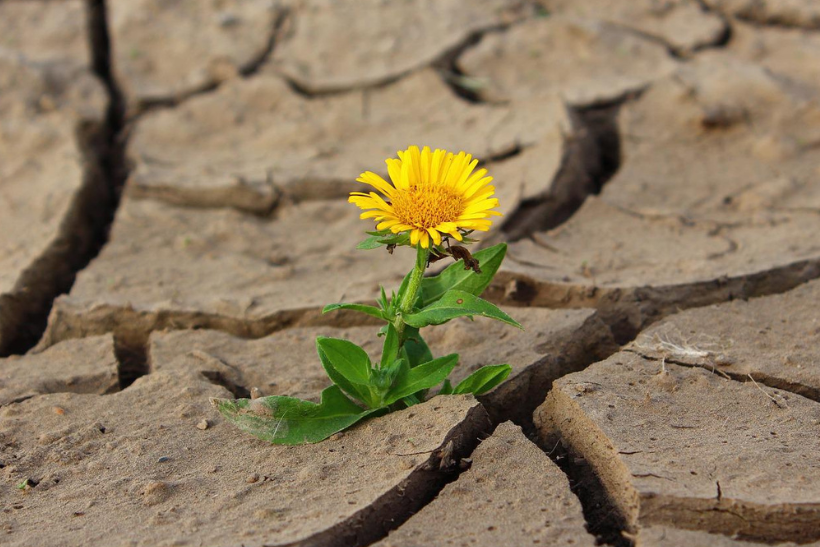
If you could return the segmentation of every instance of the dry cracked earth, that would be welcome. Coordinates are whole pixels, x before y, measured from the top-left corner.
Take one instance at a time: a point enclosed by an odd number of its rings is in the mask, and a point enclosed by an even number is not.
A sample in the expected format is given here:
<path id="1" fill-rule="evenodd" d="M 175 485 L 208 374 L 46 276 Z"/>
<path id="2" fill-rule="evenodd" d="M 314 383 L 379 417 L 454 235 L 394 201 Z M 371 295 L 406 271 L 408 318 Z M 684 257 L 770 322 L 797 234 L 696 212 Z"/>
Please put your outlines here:
<path id="1" fill-rule="evenodd" d="M 327 0 L 0 0 L 0 528 L 0 544 L 11 546 L 315 546 L 538 545 L 689 546 L 820 545 L 820 223 L 820 4 L 814 0 L 364 0 L 344 4 Z M 514 370 L 507 382 L 481 398 L 445 396 L 358 426 L 317 446 L 274 447 L 232 428 L 208 405 L 209 397 L 288 394 L 315 400 L 327 382 L 312 346 L 316 335 L 344 336 L 377 353 L 373 326 L 352 315 L 321 316 L 319 309 L 328 302 L 371 300 L 380 282 L 396 285 L 413 259 L 407 252 L 354 251 L 365 225 L 345 199 L 357 174 L 413 143 L 472 152 L 495 176 L 504 216 L 482 244 L 509 242 L 508 258 L 487 295 L 526 327 L 523 332 L 487 322 L 456 321 L 429 333 L 434 352 L 460 351 L 459 378 L 485 363 L 509 362 Z"/>

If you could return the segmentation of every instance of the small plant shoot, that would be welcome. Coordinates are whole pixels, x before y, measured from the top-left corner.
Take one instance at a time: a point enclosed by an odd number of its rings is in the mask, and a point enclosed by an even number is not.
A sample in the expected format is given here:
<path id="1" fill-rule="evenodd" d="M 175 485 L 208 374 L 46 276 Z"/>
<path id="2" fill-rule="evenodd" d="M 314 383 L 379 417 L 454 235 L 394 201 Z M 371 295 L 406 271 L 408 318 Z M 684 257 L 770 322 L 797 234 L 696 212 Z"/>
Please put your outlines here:
<path id="1" fill-rule="evenodd" d="M 348 200 L 363 210 L 361 218 L 375 220 L 376 226 L 357 247 L 363 250 L 385 249 L 392 255 L 396 247 L 407 246 L 416 249 L 415 263 L 398 288 L 388 294 L 383 286 L 375 304 L 341 303 L 325 306 L 323 313 L 350 310 L 374 317 L 385 323 L 376 334 L 384 341 L 380 357 L 374 360 L 364 349 L 347 340 L 325 337 L 316 339 L 317 356 L 333 385 L 323 391 L 319 403 L 283 396 L 233 400 L 213 399 L 213 403 L 226 418 L 241 429 L 271 443 L 291 445 L 319 442 L 361 421 L 424 402 L 431 395 L 485 394 L 503 382 L 512 370 L 508 364 L 486 365 L 453 386 L 448 377 L 459 363 L 459 355 L 433 356 L 422 335 L 423 329 L 461 317 L 494 319 L 521 329 L 521 325 L 497 307 L 480 297 L 498 271 L 507 250 L 504 243 L 471 253 L 465 246 L 476 241 L 468 237 L 476 231 L 489 231 L 498 203 L 486 169 L 476 169 L 478 161 L 465 152 L 454 153 L 413 146 L 386 161 L 390 182 L 369 170 L 356 179 L 380 192 L 353 192 Z M 423 277 L 430 264 L 447 259 L 454 261 L 436 276 Z"/>

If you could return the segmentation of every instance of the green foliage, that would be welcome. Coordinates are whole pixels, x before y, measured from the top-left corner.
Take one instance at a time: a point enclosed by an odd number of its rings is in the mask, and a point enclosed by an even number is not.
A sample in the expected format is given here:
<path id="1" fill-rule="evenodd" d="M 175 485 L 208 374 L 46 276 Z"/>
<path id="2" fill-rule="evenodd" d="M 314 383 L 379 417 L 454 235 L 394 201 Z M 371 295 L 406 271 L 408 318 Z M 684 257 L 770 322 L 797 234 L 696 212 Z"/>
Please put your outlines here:
<path id="1" fill-rule="evenodd" d="M 396 378 L 396 384 L 387 395 L 385 403 L 389 405 L 399 400 L 435 386 L 444 381 L 456 365 L 459 358 L 457 354 L 451 354 L 410 369 L 406 362 L 402 360 L 402 367 Z"/>
<path id="2" fill-rule="evenodd" d="M 352 397 L 362 402 L 370 408 L 380 407 L 378 395 L 373 392 L 374 387 L 372 366 L 368 354 L 361 348 L 348 340 L 319 337 L 316 342 L 320 360 L 331 381 Z"/>
<path id="3" fill-rule="evenodd" d="M 437 301 L 449 290 L 459 290 L 471 293 L 479 297 L 490 283 L 505 257 L 507 249 L 506 242 L 474 253 L 473 257 L 481 263 L 481 274 L 465 269 L 463 261 L 456 261 L 437 275 L 423 279 L 421 287 L 421 307 L 427 306 Z"/>
<path id="4" fill-rule="evenodd" d="M 413 327 L 405 326 L 405 335 L 406 339 L 402 348 L 403 352 L 402 355 L 408 362 L 411 368 L 432 360 L 433 356 L 431 351 L 427 344 L 422 337 L 418 329 Z"/>
<path id="5" fill-rule="evenodd" d="M 385 319 L 386 317 L 384 310 L 376 307 L 366 305 L 343 303 L 339 303 L 337 304 L 331 304 L 324 307 L 322 311 L 323 314 L 333 311 L 344 309 L 356 311 L 381 319 Z"/>
<path id="6" fill-rule="evenodd" d="M 389 229 L 386 230 L 367 232 L 370 236 L 358 244 L 356 248 L 362 250 L 370 250 L 379 248 L 383 246 L 392 245 L 400 246 L 403 245 L 409 245 L 410 238 L 408 233 L 393 234 Z"/>
<path id="7" fill-rule="evenodd" d="M 367 418 L 424 402 L 429 390 L 439 386 L 438 394 L 484 394 L 502 383 L 510 373 L 511 367 L 505 364 L 481 367 L 454 387 L 448 378 L 460 360 L 456 353 L 435 359 L 420 331 L 424 327 L 441 324 L 458 317 L 488 317 L 521 328 L 520 324 L 494 305 L 479 297 L 491 282 L 506 253 L 506 244 L 501 244 L 477 252 L 472 256 L 481 266 L 469 269 L 460 259 L 435 276 L 423 278 L 429 255 L 428 249 L 417 249 L 416 267 L 409 272 L 396 292 L 389 295 L 382 286 L 375 306 L 355 303 L 332 304 L 325 307 L 323 313 L 339 310 L 352 310 L 385 321 L 378 334 L 383 337 L 383 352 L 375 365 L 365 350 L 350 341 L 320 336 L 316 342 L 319 359 L 333 385 L 322 392 L 320 404 L 282 396 L 263 397 L 258 399 L 214 400 L 215 406 L 227 419 L 243 430 L 269 442 L 290 445 L 318 442 Z M 407 245 L 407 234 L 394 234 L 386 231 L 368 232 L 369 237 L 358 246 L 364 250 L 388 245 Z M 439 255 L 447 250 L 440 247 Z"/>
<path id="8" fill-rule="evenodd" d="M 320 404 L 289 397 L 277 396 L 235 400 L 213 399 L 213 403 L 222 414 L 241 429 L 270 443 L 292 445 L 319 442 L 369 416 L 380 410 L 364 410 L 348 399 L 336 385 L 323 390 Z"/>
<path id="9" fill-rule="evenodd" d="M 462 394 L 471 393 L 477 396 L 486 393 L 503 382 L 508 376 L 512 370 L 509 364 L 503 364 L 499 365 L 488 365 L 479 369 L 463 380 L 454 388 L 451 387 L 449 393 L 456 394 Z"/>
<path id="10" fill-rule="evenodd" d="M 402 317 L 405 323 L 416 328 L 420 328 L 432 325 L 440 325 L 454 318 L 466 316 L 470 317 L 481 316 L 495 319 L 517 327 L 522 328 L 520 324 L 494 305 L 470 293 L 459 290 L 449 290 L 441 298 L 418 311 Z"/>

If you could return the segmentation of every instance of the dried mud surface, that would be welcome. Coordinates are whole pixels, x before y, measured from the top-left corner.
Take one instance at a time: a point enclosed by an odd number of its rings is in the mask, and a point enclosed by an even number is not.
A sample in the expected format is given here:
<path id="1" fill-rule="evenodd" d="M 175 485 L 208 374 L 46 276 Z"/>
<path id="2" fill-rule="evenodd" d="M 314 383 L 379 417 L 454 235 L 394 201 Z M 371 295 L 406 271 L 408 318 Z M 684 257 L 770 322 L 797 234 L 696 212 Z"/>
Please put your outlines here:
<path id="1" fill-rule="evenodd" d="M 0 49 L 0 166 L 2 210 L 0 220 L 0 356 L 36 343 L 37 331 L 55 296 L 69 288 L 76 268 L 81 266 L 95 245 L 96 235 L 105 221 L 99 209 L 108 202 L 108 192 L 94 157 L 94 149 L 102 129 L 107 101 L 104 88 L 92 73 L 78 43 L 72 40 L 58 51 L 53 51 L 63 32 L 81 36 L 84 32 L 82 3 L 74 2 L 59 3 L 50 11 L 43 2 L 4 2 L 0 7 L 0 30 L 4 44 Z M 27 25 L 43 28 L 42 40 L 22 30 Z M 73 26 L 69 31 L 58 23 L 63 20 L 71 21 Z"/>
<path id="2" fill-rule="evenodd" d="M 570 491 L 567 479 L 556 465 L 511 422 L 506 422 L 498 426 L 492 436 L 482 442 L 471 456 L 471 468 L 462 474 L 457 481 L 446 486 L 434 501 L 427 505 L 400 528 L 375 545 L 382 547 L 407 547 L 449 543 L 492 546 L 501 544 L 518 545 L 575 545 L 593 547 L 595 538 L 587 533 L 580 504 Z M 516 473 L 498 472 L 504 469 L 517 469 Z"/>
<path id="3" fill-rule="evenodd" d="M 4 0 L 0 2 L 0 528 L 2 545 L 274 545 L 329 546 L 497 545 L 728 546 L 820 544 L 820 355 L 820 243 L 820 12 L 814 0 L 720 0 L 366 1 L 344 4 L 322 0 L 246 1 Z M 359 342 L 375 361 L 381 349 L 374 322 L 348 312 L 321 315 L 322 305 L 340 301 L 371 302 L 382 284 L 394 290 L 412 263 L 412 252 L 355 251 L 367 225 L 345 199 L 363 169 L 386 175 L 384 159 L 411 144 L 469 151 L 491 172 L 503 214 L 481 245 L 508 242 L 507 260 L 486 295 L 525 326 L 523 332 L 489 320 L 457 320 L 424 334 L 435 354 L 460 353 L 456 382 L 481 365 L 508 362 L 514 370 L 505 382 L 480 398 L 445 396 L 362 424 L 321 444 L 278 448 L 248 436 L 221 419 L 208 398 L 289 395 L 316 400 L 327 383 L 314 347 L 315 336 L 335 336 Z"/>

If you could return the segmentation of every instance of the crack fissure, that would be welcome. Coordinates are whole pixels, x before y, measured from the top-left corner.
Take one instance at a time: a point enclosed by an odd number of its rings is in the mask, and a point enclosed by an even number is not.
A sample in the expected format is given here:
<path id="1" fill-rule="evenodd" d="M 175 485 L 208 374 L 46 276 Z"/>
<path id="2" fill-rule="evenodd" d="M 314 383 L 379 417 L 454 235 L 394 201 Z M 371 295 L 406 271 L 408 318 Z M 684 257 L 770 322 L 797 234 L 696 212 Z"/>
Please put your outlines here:
<path id="1" fill-rule="evenodd" d="M 149 372 L 148 355 L 149 338 L 152 332 L 166 330 L 206 329 L 219 331 L 244 339 L 259 339 L 288 328 L 315 326 L 325 326 L 339 328 L 378 325 L 378 320 L 349 310 L 340 310 L 324 316 L 320 307 L 281 311 L 259 319 L 245 319 L 209 313 L 166 310 L 154 312 L 136 310 L 130 307 L 110 306 L 99 306 L 89 313 L 60 310 L 51 319 L 51 327 L 35 350 L 41 351 L 65 340 L 114 333 L 115 349 L 120 365 L 120 388 L 128 387 L 138 378 Z"/>
<path id="2" fill-rule="evenodd" d="M 189 99 L 216 91 L 228 80 L 213 80 L 174 96 L 144 99 L 137 105 L 130 105 L 136 109 L 129 116 L 129 123 L 154 110 L 171 109 L 177 107 Z M 290 8 L 278 8 L 267 43 L 263 49 L 252 59 L 238 68 L 237 72 L 240 77 L 244 79 L 250 78 L 259 72 L 271 56 L 283 33 L 291 14 Z"/>
<path id="3" fill-rule="evenodd" d="M 641 330 L 671 314 L 687 309 L 732 301 L 785 293 L 804 283 L 820 277 L 820 259 L 806 259 L 779 267 L 729 278 L 724 276 L 710 280 L 674 285 L 631 287 L 603 287 L 574 283 L 540 282 L 528 276 L 501 271 L 487 290 L 485 298 L 501 305 L 546 307 L 561 309 L 594 308 L 599 311 L 603 320 L 612 330 L 618 343 L 623 344 L 634 338 Z"/>
<path id="4" fill-rule="evenodd" d="M 620 511 L 613 500 L 608 495 L 607 490 L 600 478 L 589 463 L 582 457 L 572 455 L 563 444 L 563 439 L 555 439 L 548 447 L 536 439 L 536 443 L 567 477 L 572 492 L 580 502 L 587 530 L 591 535 L 595 536 L 597 544 L 615 547 L 631 547 L 635 545 L 628 520 Z"/>
<path id="5" fill-rule="evenodd" d="M 126 173 L 121 134 L 123 123 L 124 103 L 118 87 L 111 74 L 109 39 L 105 21 L 105 4 L 103 0 L 87 0 L 86 15 L 92 72 L 98 77 L 106 91 L 108 102 L 103 123 L 85 122 L 79 124 L 74 133 L 83 161 L 83 182 L 59 228 L 59 234 L 46 251 L 23 274 L 14 288 L 14 293 L 3 298 L 0 304 L 0 323 L 9 323 L 0 340 L 0 356 L 26 353 L 35 346 L 45 332 L 48 318 L 56 298 L 70 291 L 78 272 L 84 269 L 98 254 L 107 241 L 109 228 L 114 218 Z"/>
<path id="6" fill-rule="evenodd" d="M 732 36 L 732 29 L 729 21 L 723 14 L 717 13 L 723 26 L 721 32 L 712 40 L 697 44 L 690 48 L 681 47 L 677 47 L 662 37 L 624 24 L 613 22 L 606 23 L 620 30 L 652 43 L 656 44 L 665 48 L 668 55 L 674 59 L 680 61 L 687 61 L 691 59 L 698 53 L 706 50 L 723 48 L 728 44 Z"/>
<path id="7" fill-rule="evenodd" d="M 515 22 L 508 24 L 501 24 L 474 31 L 462 41 L 441 54 L 432 64 L 439 74 L 444 82 L 456 97 L 473 104 L 492 104 L 480 96 L 479 92 L 470 83 L 473 79 L 460 68 L 458 61 L 465 52 L 479 44 L 485 36 L 491 33 L 503 32 L 514 26 Z"/>
<path id="8" fill-rule="evenodd" d="M 512 241 L 520 240 L 535 232 L 553 229 L 568 221 L 581 206 L 589 195 L 597 195 L 618 170 L 621 164 L 621 139 L 617 126 L 617 118 L 621 105 L 633 95 L 613 103 L 600 106 L 569 110 L 573 133 L 565 137 L 562 163 L 555 178 L 544 195 L 523 200 L 516 209 L 508 215 L 501 228 L 506 238 Z"/>
<path id="9" fill-rule="evenodd" d="M 480 97 L 469 85 L 464 84 L 471 77 L 462 71 L 458 65 L 458 60 L 464 52 L 480 43 L 484 36 L 493 33 L 503 32 L 529 19 L 532 15 L 522 17 L 518 20 L 507 23 L 499 23 L 491 25 L 472 31 L 462 40 L 439 54 L 431 60 L 393 75 L 383 77 L 371 82 L 319 89 L 311 89 L 285 74 L 279 73 L 280 77 L 287 82 L 292 91 L 307 99 L 317 99 L 342 95 L 353 92 L 371 91 L 385 88 L 422 70 L 433 68 L 438 72 L 444 82 L 451 90 L 456 97 L 473 104 L 497 104 Z M 536 14 L 538 10 L 538 2 L 528 2 L 524 4 L 530 6 Z"/>
<path id="10" fill-rule="evenodd" d="M 461 460 L 470 456 L 482 440 L 492 435 L 495 428 L 491 423 L 482 405 L 478 405 L 469 411 L 463 422 L 448 434 L 438 449 L 433 451 L 426 463 L 418 467 L 400 484 L 351 517 L 327 530 L 305 539 L 281 545 L 284 547 L 364 547 L 379 541 L 408 521 L 412 516 L 434 500 L 446 485 L 456 480 L 465 469 L 460 464 Z"/>
<path id="11" fill-rule="evenodd" d="M 645 354 L 634 348 L 624 348 L 623 351 L 631 353 L 649 361 L 662 362 L 690 368 L 701 368 L 712 372 L 725 379 L 743 383 L 751 382 L 764 385 L 770 388 L 788 392 L 820 403 L 820 389 L 813 386 L 788 381 L 784 379 L 770 376 L 760 372 L 740 373 L 726 370 L 715 365 L 688 362 L 668 357 L 659 357 Z M 774 399 L 773 404 L 780 405 Z"/>

